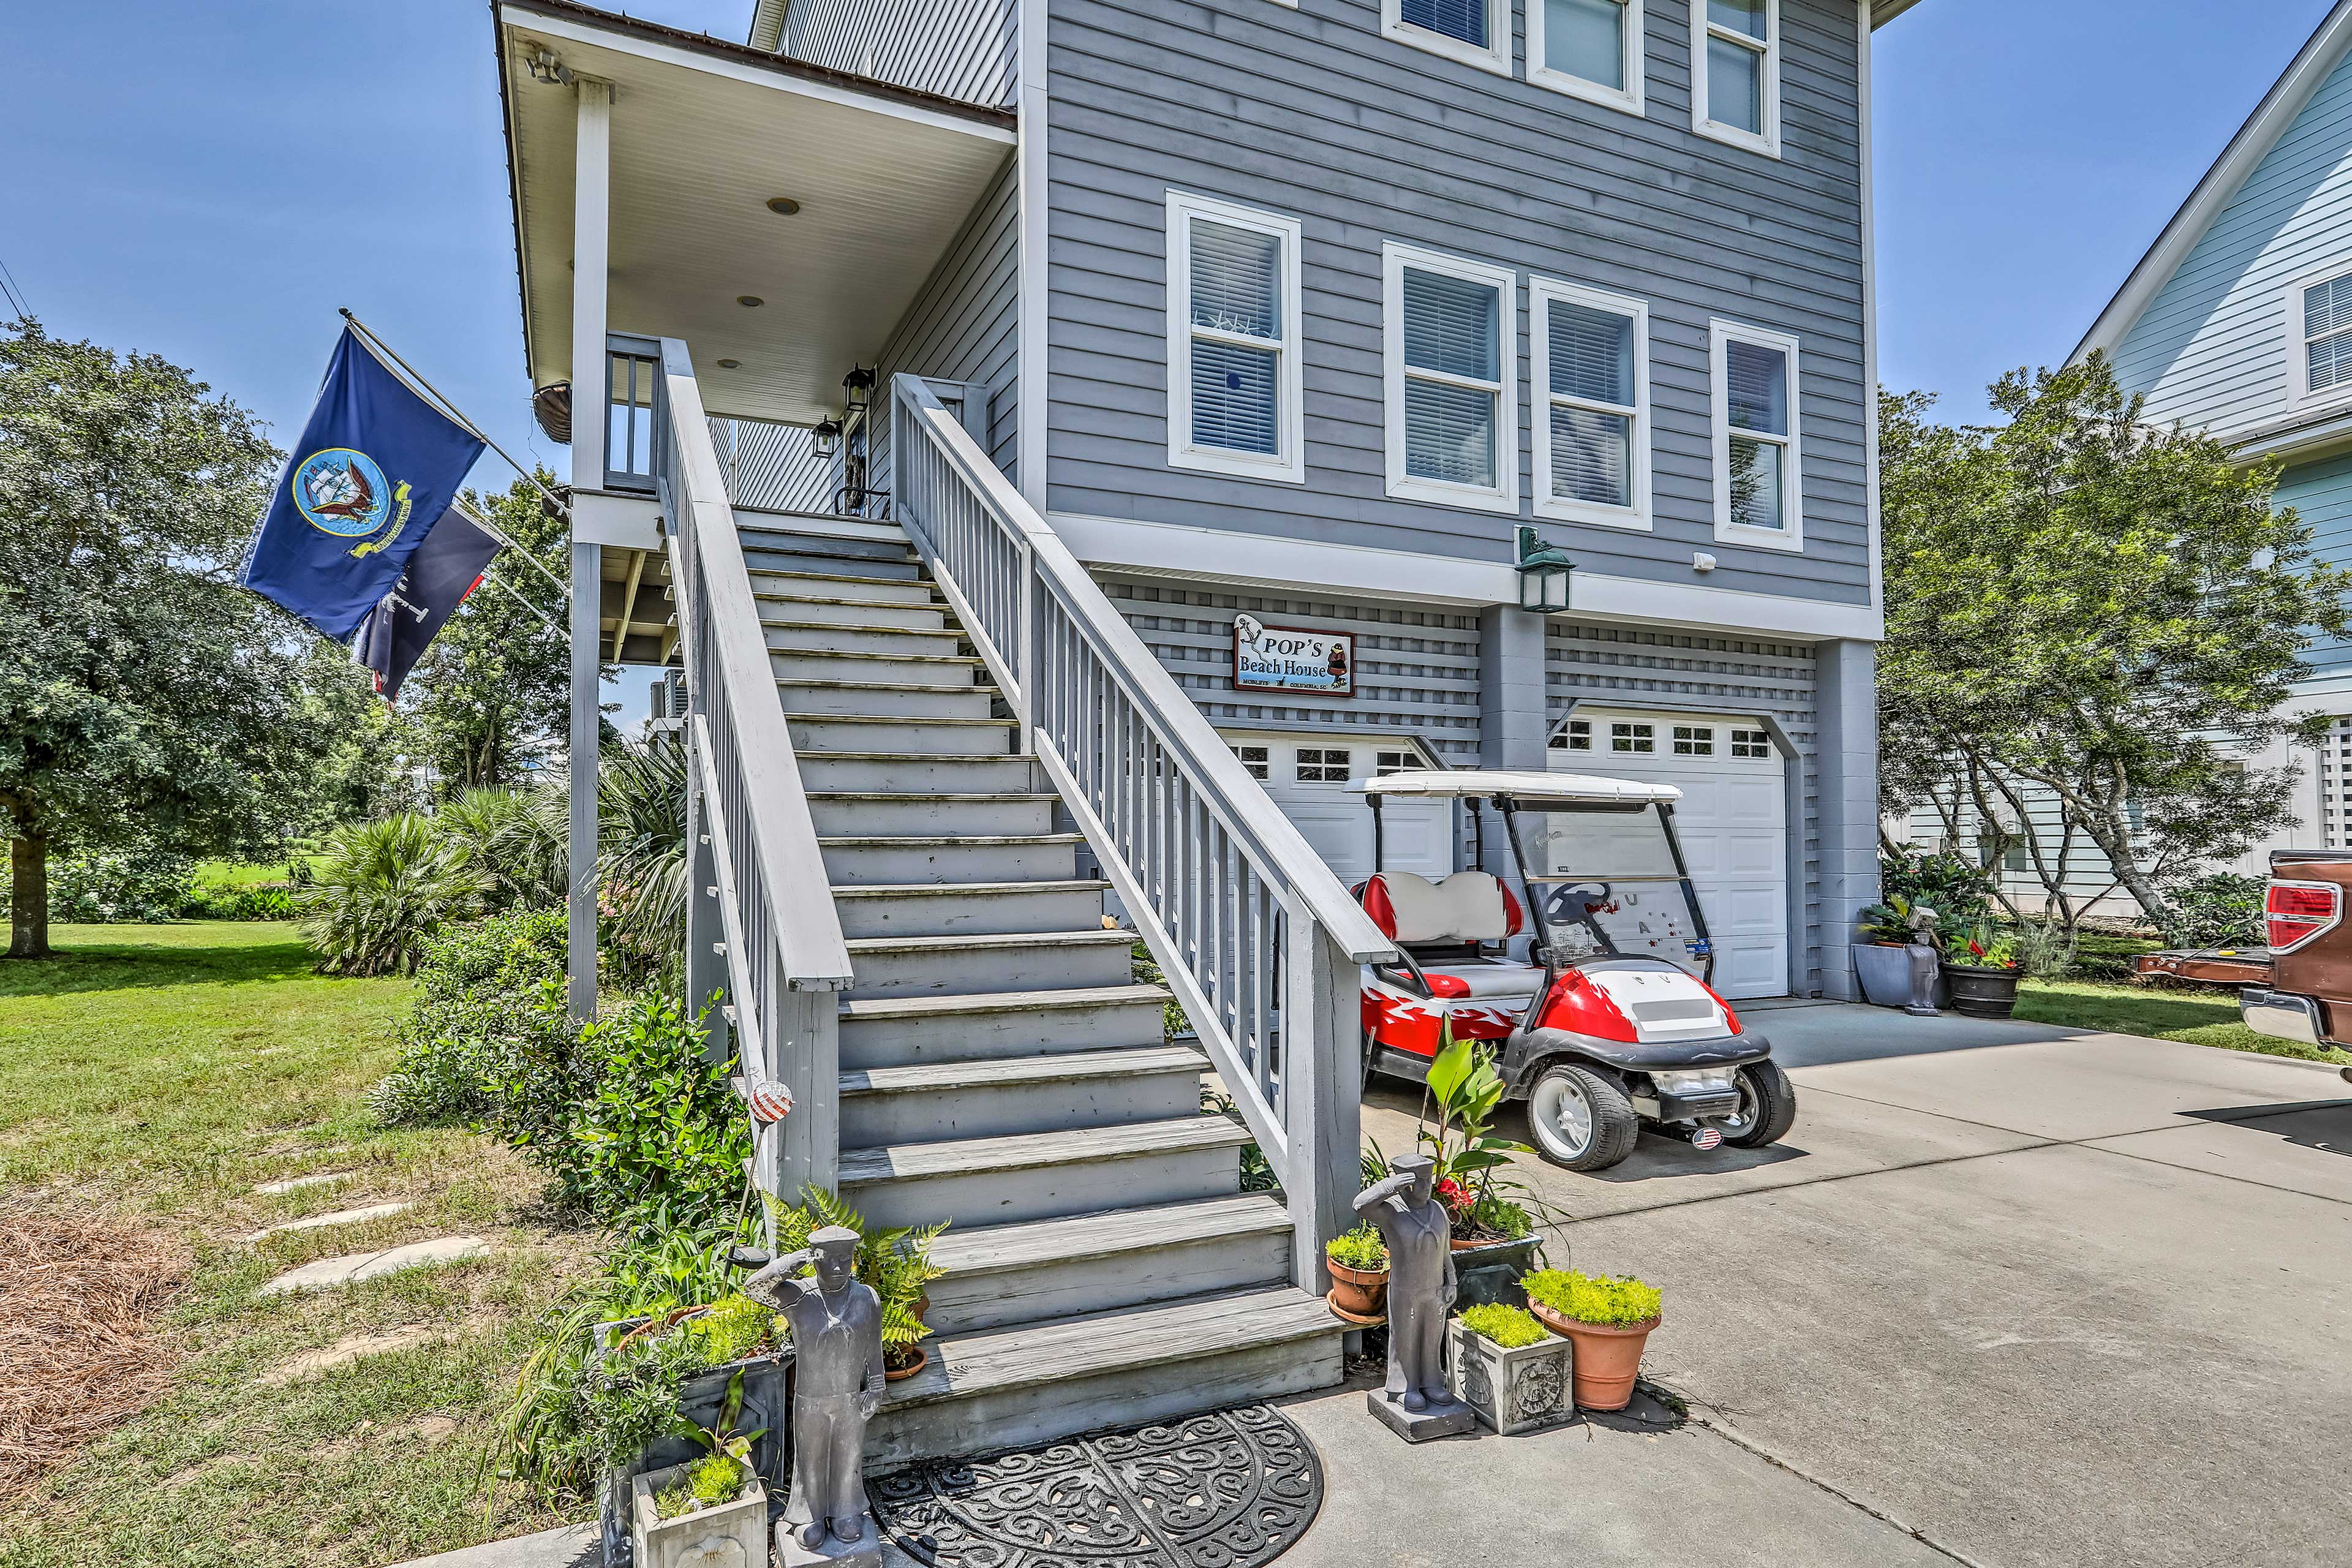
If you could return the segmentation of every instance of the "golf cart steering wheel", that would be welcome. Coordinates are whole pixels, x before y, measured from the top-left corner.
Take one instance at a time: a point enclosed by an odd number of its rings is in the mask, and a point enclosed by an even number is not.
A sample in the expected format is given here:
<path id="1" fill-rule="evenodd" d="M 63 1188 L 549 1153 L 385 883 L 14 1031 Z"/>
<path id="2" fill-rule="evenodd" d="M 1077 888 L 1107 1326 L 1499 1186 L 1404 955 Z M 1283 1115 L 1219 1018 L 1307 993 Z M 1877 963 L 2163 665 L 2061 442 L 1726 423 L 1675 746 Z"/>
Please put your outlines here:
<path id="1" fill-rule="evenodd" d="M 1608 903 L 1612 896 L 1609 885 L 1603 882 L 1588 881 L 1563 885 L 1554 889 L 1547 898 L 1543 912 L 1547 923 L 1555 925 L 1586 923 L 1591 920 L 1586 906 L 1592 903 Z"/>

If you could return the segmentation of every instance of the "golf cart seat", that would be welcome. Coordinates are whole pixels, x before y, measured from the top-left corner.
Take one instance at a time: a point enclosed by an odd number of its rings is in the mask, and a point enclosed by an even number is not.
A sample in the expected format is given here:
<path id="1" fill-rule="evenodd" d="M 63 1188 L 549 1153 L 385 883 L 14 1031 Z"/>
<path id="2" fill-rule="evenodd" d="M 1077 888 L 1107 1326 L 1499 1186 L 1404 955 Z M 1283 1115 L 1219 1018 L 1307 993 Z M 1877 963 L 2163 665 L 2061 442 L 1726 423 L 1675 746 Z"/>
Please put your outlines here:
<path id="1" fill-rule="evenodd" d="M 1523 929 L 1524 913 L 1518 902 L 1495 875 L 1476 870 L 1461 870 L 1434 882 L 1411 872 L 1388 871 L 1372 876 L 1359 890 L 1360 900 L 1376 925 L 1402 949 L 1406 963 L 1391 973 L 1431 998 L 1526 1002 L 1541 989 L 1545 973 L 1541 967 L 1511 959 L 1506 944 Z"/>

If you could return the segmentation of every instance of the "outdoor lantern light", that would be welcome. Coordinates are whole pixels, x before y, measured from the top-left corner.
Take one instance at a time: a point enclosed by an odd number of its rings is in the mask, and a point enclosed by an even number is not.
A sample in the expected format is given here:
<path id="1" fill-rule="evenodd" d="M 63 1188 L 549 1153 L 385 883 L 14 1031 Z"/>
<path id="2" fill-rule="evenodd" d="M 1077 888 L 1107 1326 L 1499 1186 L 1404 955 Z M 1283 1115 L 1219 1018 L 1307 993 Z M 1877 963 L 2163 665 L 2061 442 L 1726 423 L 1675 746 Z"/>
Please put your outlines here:
<path id="1" fill-rule="evenodd" d="M 813 431 L 816 456 L 829 460 L 839 449 L 843 429 L 842 420 L 828 416 L 817 423 Z"/>
<path id="2" fill-rule="evenodd" d="M 527 68 L 532 79 L 544 85 L 569 86 L 574 82 L 574 75 L 569 68 L 563 65 L 555 54 L 542 46 L 525 58 Z"/>
<path id="3" fill-rule="evenodd" d="M 1517 528 L 1517 570 L 1519 585 L 1519 603 L 1521 608 L 1546 614 L 1557 614 L 1569 609 L 1570 584 L 1574 563 L 1567 552 L 1543 542 L 1530 526 Z"/>

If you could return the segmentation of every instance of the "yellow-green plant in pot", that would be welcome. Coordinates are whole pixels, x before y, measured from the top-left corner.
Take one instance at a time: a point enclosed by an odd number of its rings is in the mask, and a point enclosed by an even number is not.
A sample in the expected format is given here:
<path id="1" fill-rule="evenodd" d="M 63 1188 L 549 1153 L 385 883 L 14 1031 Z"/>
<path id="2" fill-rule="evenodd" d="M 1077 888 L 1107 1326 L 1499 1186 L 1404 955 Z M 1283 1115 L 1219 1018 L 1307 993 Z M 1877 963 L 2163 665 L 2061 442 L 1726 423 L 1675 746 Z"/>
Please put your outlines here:
<path id="1" fill-rule="evenodd" d="M 1622 1410 L 1630 1403 L 1647 1338 L 1662 1319 L 1662 1292 L 1637 1279 L 1587 1275 L 1580 1271 L 1546 1269 L 1525 1274 L 1520 1282 L 1528 1298 L 1528 1310 L 1547 1327 L 1574 1342 L 1574 1401 L 1579 1407 L 1606 1411 Z"/>
<path id="2" fill-rule="evenodd" d="M 1328 1302 L 1336 1314 L 1354 1321 L 1373 1322 L 1383 1320 L 1390 1266 L 1386 1246 L 1377 1228 L 1368 1222 L 1327 1242 L 1327 1264 L 1332 1282 Z"/>

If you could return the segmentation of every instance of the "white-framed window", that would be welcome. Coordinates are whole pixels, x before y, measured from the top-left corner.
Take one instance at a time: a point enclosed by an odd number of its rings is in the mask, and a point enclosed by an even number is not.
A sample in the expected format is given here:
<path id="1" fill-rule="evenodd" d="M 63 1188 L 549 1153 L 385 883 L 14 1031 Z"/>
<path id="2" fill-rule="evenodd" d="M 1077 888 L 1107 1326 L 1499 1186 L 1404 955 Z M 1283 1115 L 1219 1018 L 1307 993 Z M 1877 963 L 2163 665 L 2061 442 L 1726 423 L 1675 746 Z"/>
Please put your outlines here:
<path id="1" fill-rule="evenodd" d="M 1245 208 L 1208 197 L 1171 190 L 1167 199 L 1169 459 L 1171 465 L 1261 479 L 1302 483 L 1306 479 L 1301 358 L 1300 225 L 1297 219 Z"/>
<path id="2" fill-rule="evenodd" d="M 1644 530 L 1651 528 L 1648 333 L 1648 307 L 1641 300 L 1554 280 L 1535 278 L 1529 286 L 1534 512 L 1544 517 Z"/>
<path id="3" fill-rule="evenodd" d="M 1384 247 L 1383 322 L 1388 492 L 1391 497 L 1512 513 L 1518 511 L 1516 338 L 1517 274 L 1509 269 L 1391 243 Z"/>
<path id="4" fill-rule="evenodd" d="M 1270 777 L 1269 752 L 1267 746 L 1234 744 L 1232 748 L 1237 759 L 1251 777 L 1260 782 L 1267 782 Z"/>
<path id="5" fill-rule="evenodd" d="M 1640 721 L 1615 721 L 1611 723 L 1611 752 L 1618 753 L 1653 753 L 1655 750 L 1655 731 L 1653 723 Z"/>
<path id="6" fill-rule="evenodd" d="M 1767 760 L 1772 755 L 1769 732 L 1765 731 L 1735 727 L 1731 730 L 1729 739 L 1729 753 L 1734 759 Z"/>
<path id="7" fill-rule="evenodd" d="M 2340 263 L 2329 272 L 2304 279 L 2289 286 L 2284 303 L 2292 363 L 2289 383 L 2299 401 L 2340 398 L 2352 395 L 2352 269 Z"/>
<path id="8" fill-rule="evenodd" d="M 1712 726 L 1675 724 L 1673 728 L 1673 752 L 1677 755 L 1696 756 L 1712 756 L 1715 751 L 1715 732 Z"/>
<path id="9" fill-rule="evenodd" d="M 1378 751 L 1376 754 L 1375 776 L 1385 776 L 1397 773 L 1420 770 L 1425 767 L 1417 753 L 1408 751 Z"/>
<path id="10" fill-rule="evenodd" d="M 1779 0 L 1691 0 L 1691 74 L 1694 130 L 1702 134 L 1775 157 L 1780 155 L 1780 22 Z"/>
<path id="11" fill-rule="evenodd" d="M 1527 0 L 1527 79 L 1532 83 L 1638 115 L 1643 112 L 1643 0 Z"/>
<path id="12" fill-rule="evenodd" d="M 1296 751 L 1295 777 L 1297 782 L 1345 784 L 1350 780 L 1351 752 L 1345 748 L 1302 748 Z"/>
<path id="13" fill-rule="evenodd" d="M 1387 37 L 1504 76 L 1511 75 L 1512 0 L 1382 0 L 1382 32 Z"/>
<path id="14" fill-rule="evenodd" d="M 1552 749 L 1589 752 L 1593 749 L 1592 727 L 1591 721 L 1572 719 L 1553 735 L 1549 743 Z"/>
<path id="15" fill-rule="evenodd" d="M 1710 362 L 1717 538 L 1723 542 L 1798 551 L 1802 549 L 1798 339 L 1786 334 L 1718 320 L 1710 324 Z"/>

